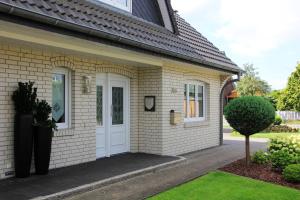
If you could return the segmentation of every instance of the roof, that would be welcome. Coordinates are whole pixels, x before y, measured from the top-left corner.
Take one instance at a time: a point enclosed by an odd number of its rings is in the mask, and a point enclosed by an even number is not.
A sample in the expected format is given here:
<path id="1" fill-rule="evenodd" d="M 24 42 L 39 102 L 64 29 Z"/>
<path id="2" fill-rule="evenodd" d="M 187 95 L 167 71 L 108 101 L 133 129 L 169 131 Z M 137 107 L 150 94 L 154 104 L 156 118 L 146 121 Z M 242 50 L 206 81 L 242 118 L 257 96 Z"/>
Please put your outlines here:
<path id="1" fill-rule="evenodd" d="M 0 0 L 0 12 L 21 17 L 26 19 L 48 24 L 69 30 L 73 30 L 90 35 L 115 41 L 127 45 L 172 57 L 189 62 L 205 65 L 209 67 L 238 73 L 240 69 L 206 39 L 176 14 L 176 19 L 180 35 L 175 34 L 163 27 L 134 16 L 130 13 L 128 13 L 96 1 L 90 0 L 70 0 L 66 1 L 60 0 Z M 196 36 L 196 41 L 192 39 Z"/>
<path id="2" fill-rule="evenodd" d="M 236 66 L 236 64 L 231 61 L 228 57 L 209 41 L 199 32 L 183 19 L 179 14 L 175 13 L 175 16 L 178 28 L 179 33 L 179 37 L 183 40 L 197 52 L 200 56 L 205 58 L 205 60 L 206 60 L 213 63 L 217 63 L 221 65 L 224 65 L 229 67 Z"/>

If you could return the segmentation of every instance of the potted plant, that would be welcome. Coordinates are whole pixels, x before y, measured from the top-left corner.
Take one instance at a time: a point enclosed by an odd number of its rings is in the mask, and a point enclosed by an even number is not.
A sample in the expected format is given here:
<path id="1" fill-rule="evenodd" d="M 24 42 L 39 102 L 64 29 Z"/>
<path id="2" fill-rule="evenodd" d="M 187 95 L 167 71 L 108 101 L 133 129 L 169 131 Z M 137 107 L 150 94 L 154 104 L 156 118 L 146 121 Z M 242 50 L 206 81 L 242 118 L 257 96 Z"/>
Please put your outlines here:
<path id="1" fill-rule="evenodd" d="M 30 176 L 30 171 L 32 155 L 33 141 L 33 133 L 32 129 L 33 119 L 33 108 L 34 108 L 37 95 L 37 88 L 34 88 L 34 82 L 29 82 L 25 83 L 19 82 L 18 84 L 18 88 L 13 94 L 12 98 L 14 102 L 15 109 L 16 115 L 15 113 L 14 136 L 14 147 L 15 169 L 15 174 L 17 178 L 24 178 Z"/>
<path id="2" fill-rule="evenodd" d="M 52 109 L 50 105 L 44 100 L 41 101 L 37 100 L 35 109 L 34 120 L 34 150 L 35 166 L 36 174 L 41 175 L 49 174 L 48 173 L 51 153 L 52 139 L 53 135 L 53 131 L 56 130 L 56 124 L 54 121 L 50 120 L 50 116 Z"/>

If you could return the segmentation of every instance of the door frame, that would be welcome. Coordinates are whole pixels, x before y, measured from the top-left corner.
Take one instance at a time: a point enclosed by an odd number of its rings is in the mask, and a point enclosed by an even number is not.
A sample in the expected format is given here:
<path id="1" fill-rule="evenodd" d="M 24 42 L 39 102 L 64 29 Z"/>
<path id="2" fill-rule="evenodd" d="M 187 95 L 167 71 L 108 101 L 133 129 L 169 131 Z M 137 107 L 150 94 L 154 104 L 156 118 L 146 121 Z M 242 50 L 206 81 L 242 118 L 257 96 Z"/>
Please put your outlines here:
<path id="1" fill-rule="evenodd" d="M 109 157 L 113 155 L 112 153 L 111 155 L 111 130 L 110 132 L 111 126 L 111 109 L 111 105 L 108 104 L 112 101 L 108 98 L 111 98 L 111 80 L 122 81 L 126 82 L 125 83 L 124 94 L 124 105 L 125 103 L 124 110 L 124 120 L 126 144 L 126 149 L 124 153 L 130 151 L 130 78 L 118 74 L 108 73 L 97 73 L 96 76 L 96 87 L 100 81 L 103 85 L 103 120 L 105 140 L 105 157 Z M 98 159 L 103 157 L 98 157 L 97 153 L 96 155 L 97 160 Z M 97 130 L 97 125 L 96 128 Z M 96 136 L 97 138 L 97 133 Z M 96 148 L 97 150 L 97 145 Z"/>

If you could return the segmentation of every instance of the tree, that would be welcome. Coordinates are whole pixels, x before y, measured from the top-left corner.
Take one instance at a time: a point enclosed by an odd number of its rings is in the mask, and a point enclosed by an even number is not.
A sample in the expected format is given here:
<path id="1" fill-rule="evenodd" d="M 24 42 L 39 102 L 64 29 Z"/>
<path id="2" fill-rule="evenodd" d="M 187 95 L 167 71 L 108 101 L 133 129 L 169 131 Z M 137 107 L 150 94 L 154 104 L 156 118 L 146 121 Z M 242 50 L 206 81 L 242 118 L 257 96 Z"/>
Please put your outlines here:
<path id="1" fill-rule="evenodd" d="M 300 63 L 298 63 L 298 66 L 297 66 L 295 71 L 293 72 L 289 78 L 288 83 L 286 88 L 280 96 L 278 102 L 278 109 L 281 110 L 285 110 L 300 111 Z"/>
<path id="2" fill-rule="evenodd" d="M 244 96 L 246 97 L 241 97 L 233 100 L 226 106 L 224 111 L 225 117 L 229 124 L 233 128 L 240 133 L 245 136 L 246 140 L 246 163 L 248 167 L 250 164 L 250 143 L 249 139 L 252 134 L 258 133 L 262 131 L 268 127 L 274 122 L 275 118 L 275 109 L 271 103 L 263 97 L 251 96 Z"/>
<path id="3" fill-rule="evenodd" d="M 270 87 L 266 81 L 262 80 L 259 76 L 259 74 L 253 66 L 253 64 L 244 64 L 245 73 L 241 80 L 237 83 L 237 91 L 240 96 L 263 96 L 270 92 Z"/>
<path id="4" fill-rule="evenodd" d="M 272 103 L 276 110 L 280 110 L 278 108 L 278 104 L 279 98 L 281 98 L 282 93 L 283 95 L 283 90 L 274 90 L 272 91 L 268 94 L 266 96 L 267 99 Z"/>

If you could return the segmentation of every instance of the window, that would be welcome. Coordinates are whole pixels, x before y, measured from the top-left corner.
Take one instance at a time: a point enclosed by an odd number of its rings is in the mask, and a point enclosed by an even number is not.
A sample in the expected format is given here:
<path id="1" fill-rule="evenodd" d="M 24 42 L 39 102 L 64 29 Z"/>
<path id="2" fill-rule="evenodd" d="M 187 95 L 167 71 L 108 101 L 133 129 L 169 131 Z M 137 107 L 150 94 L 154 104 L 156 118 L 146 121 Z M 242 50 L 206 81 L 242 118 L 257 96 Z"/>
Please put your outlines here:
<path id="1" fill-rule="evenodd" d="M 97 0 L 103 2 L 107 4 L 109 4 L 116 7 L 127 11 L 130 12 L 132 11 L 132 0 Z"/>
<path id="2" fill-rule="evenodd" d="M 201 121 L 205 120 L 205 103 L 206 105 L 205 98 L 205 85 L 202 83 L 199 83 L 195 84 L 185 84 L 184 89 L 184 108 L 185 118 L 185 122 L 192 121 Z"/>
<path id="3" fill-rule="evenodd" d="M 69 104 L 70 95 L 70 88 L 69 90 L 70 85 L 69 80 L 70 82 L 70 75 L 68 70 L 64 69 L 58 69 L 53 72 L 52 79 L 52 118 L 57 124 L 58 129 L 64 129 L 69 128 L 69 119 L 70 121 L 69 113 L 70 107 L 69 109 L 70 103 Z"/>

